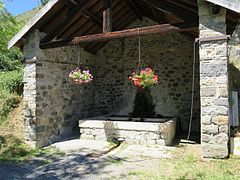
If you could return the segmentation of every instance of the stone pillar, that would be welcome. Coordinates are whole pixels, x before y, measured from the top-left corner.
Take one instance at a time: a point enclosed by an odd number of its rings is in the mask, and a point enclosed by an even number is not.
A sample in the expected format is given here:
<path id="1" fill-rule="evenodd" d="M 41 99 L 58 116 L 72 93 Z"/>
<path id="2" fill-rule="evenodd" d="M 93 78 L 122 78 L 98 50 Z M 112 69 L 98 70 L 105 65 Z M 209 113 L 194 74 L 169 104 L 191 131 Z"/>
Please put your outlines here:
<path id="1" fill-rule="evenodd" d="M 25 106 L 25 114 L 24 112 L 25 117 L 24 121 L 25 131 L 25 140 L 30 146 L 35 147 L 39 146 L 38 141 L 38 136 L 39 128 L 37 120 L 37 68 L 36 63 L 38 59 L 42 56 L 41 52 L 39 48 L 40 38 L 40 34 L 37 30 L 32 33 L 31 33 L 27 39 L 27 41 L 23 49 L 25 61 L 24 68 L 24 90 L 23 94 Z"/>
<path id="2" fill-rule="evenodd" d="M 210 41 L 200 42 L 200 46 L 199 50 L 200 56 L 200 84 L 201 106 L 201 147 L 202 157 L 209 158 L 225 158 L 229 155 L 228 148 L 228 143 L 229 139 L 228 132 L 228 86 L 227 65 L 228 67 L 227 48 L 227 40 L 220 40 L 216 41 Z M 226 11 L 223 7 L 218 14 L 212 14 L 212 4 L 207 2 L 203 0 L 198 0 L 199 10 L 199 26 L 200 38 L 207 37 L 221 36 L 226 34 Z"/>

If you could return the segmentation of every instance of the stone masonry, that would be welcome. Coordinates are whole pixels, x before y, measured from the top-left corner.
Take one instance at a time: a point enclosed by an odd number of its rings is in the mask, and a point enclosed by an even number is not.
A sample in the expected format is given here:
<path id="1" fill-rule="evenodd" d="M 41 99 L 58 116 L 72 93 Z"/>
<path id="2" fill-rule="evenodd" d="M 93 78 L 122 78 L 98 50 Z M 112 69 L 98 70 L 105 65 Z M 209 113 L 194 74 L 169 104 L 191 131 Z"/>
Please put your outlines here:
<path id="1" fill-rule="evenodd" d="M 227 48 L 227 40 L 222 40 L 218 41 L 214 41 L 200 42 L 200 84 L 201 106 L 201 140 L 202 156 L 208 158 L 226 158 L 228 155 L 228 144 L 229 140 L 228 131 L 228 80 L 227 69 L 228 65 Z M 209 5 L 206 1 L 200 0 L 198 1 L 199 7 L 199 22 L 200 38 L 213 36 L 220 36 L 226 34 L 226 10 L 222 8 L 218 14 L 213 15 L 211 9 Z"/>
<path id="2" fill-rule="evenodd" d="M 108 43 L 96 56 L 81 50 L 81 67 L 90 69 L 94 76 L 94 81 L 90 84 L 80 85 L 76 85 L 69 80 L 68 75 L 71 69 L 77 66 L 77 56 L 76 47 L 67 47 L 44 50 L 39 49 L 39 45 L 40 39 L 45 35 L 36 31 L 29 35 L 27 43 L 24 47 L 24 55 L 26 60 L 25 67 L 25 76 L 24 97 L 26 104 L 25 122 L 26 136 L 26 140 L 34 146 L 44 146 L 51 143 L 72 135 L 74 132 L 79 133 L 78 124 L 79 119 L 87 117 L 92 117 L 100 115 L 127 115 L 132 112 L 136 89 L 127 77 L 136 69 L 138 59 L 138 38 L 132 38 Z M 190 112 L 193 57 L 193 44 L 194 40 L 178 33 L 169 33 L 161 35 L 153 35 L 141 37 L 142 53 L 141 67 L 152 67 L 159 76 L 159 83 L 151 89 L 154 101 L 156 113 L 165 116 L 178 116 L 182 131 L 188 130 Z M 198 68 L 199 64 L 197 62 L 196 69 L 194 108 L 194 115 L 192 129 L 194 131 L 200 131 L 199 110 L 199 73 Z M 136 27 L 152 25 L 155 23 L 145 18 L 144 21 L 137 21 L 130 26 Z"/>
<path id="3" fill-rule="evenodd" d="M 159 83 L 150 89 L 154 100 L 156 114 L 159 114 L 165 116 L 178 116 L 181 123 L 181 127 L 183 131 L 188 131 L 191 99 L 191 93 L 193 57 L 193 46 L 194 40 L 178 33 L 167 33 L 162 35 L 150 35 L 141 37 L 141 54 L 142 54 L 140 66 L 141 68 L 148 67 L 152 67 L 159 77 Z M 95 85 L 97 90 L 95 95 L 97 108 L 99 115 L 107 114 L 112 115 L 127 115 L 133 111 L 133 103 L 137 89 L 133 85 L 128 78 L 129 75 L 136 70 L 138 59 L 138 38 L 130 38 L 119 41 L 114 41 L 109 43 L 102 49 L 98 53 L 98 57 L 96 63 L 96 78 Z M 200 131 L 199 90 L 199 65 L 197 59 L 195 78 L 194 114 L 192 126 L 192 131 Z M 142 21 L 138 20 L 128 28 L 133 28 L 141 26 L 148 26 L 155 25 L 155 23 L 147 18 Z"/>
<path id="4" fill-rule="evenodd" d="M 25 139 L 33 146 L 44 146 L 69 136 L 74 133 L 79 133 L 78 126 L 78 119 L 80 118 L 92 116 L 94 113 L 94 90 L 92 84 L 85 86 L 86 85 L 78 86 L 69 80 L 68 75 L 71 69 L 75 68 L 77 65 L 77 56 L 76 47 L 56 48 L 57 49 L 46 50 L 42 51 L 39 47 L 40 38 L 42 35 L 37 31 L 36 31 L 30 35 L 28 39 L 28 43 L 24 46 L 24 55 L 26 59 L 24 73 L 24 79 L 25 83 L 24 88 L 24 100 L 26 105 L 25 120 Z M 80 66 L 88 67 L 91 71 L 94 63 L 91 57 L 91 55 L 85 52 L 83 52 Z"/>

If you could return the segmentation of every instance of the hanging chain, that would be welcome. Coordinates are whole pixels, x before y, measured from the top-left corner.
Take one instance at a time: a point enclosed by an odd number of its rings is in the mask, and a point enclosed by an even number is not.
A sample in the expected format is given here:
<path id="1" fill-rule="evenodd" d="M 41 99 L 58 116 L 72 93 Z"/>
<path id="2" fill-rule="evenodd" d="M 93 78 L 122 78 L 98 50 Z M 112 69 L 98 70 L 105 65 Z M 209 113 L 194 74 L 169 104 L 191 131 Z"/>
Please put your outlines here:
<path id="1" fill-rule="evenodd" d="M 141 39 L 140 34 L 140 30 L 138 27 L 138 63 L 136 71 L 137 73 L 139 70 L 139 69 L 141 61 Z"/>

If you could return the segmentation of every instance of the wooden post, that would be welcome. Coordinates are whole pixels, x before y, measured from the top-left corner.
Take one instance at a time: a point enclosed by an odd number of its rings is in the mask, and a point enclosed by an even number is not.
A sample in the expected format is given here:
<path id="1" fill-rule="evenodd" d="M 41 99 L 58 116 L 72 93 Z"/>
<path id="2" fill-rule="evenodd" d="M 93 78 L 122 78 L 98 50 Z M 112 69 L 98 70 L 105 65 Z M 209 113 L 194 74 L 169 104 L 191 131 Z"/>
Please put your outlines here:
<path id="1" fill-rule="evenodd" d="M 104 11 L 103 12 L 103 33 L 112 32 L 112 1 L 110 0 L 102 0 L 103 2 Z"/>

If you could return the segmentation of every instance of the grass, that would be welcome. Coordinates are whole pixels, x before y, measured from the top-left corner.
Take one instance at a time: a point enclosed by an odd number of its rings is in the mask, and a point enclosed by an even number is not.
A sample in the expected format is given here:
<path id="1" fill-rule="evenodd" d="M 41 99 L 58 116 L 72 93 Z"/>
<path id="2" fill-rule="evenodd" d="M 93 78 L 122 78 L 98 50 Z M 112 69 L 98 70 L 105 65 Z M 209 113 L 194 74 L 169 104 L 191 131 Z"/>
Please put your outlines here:
<path id="1" fill-rule="evenodd" d="M 212 160 L 208 162 L 201 160 L 191 153 L 187 153 L 189 154 L 185 154 L 185 157 L 178 159 L 164 160 L 160 160 L 158 164 L 153 166 L 148 169 L 141 170 L 135 171 L 131 171 L 126 175 L 126 179 L 137 179 L 141 180 L 150 179 L 173 179 L 182 180 L 191 179 L 216 180 L 214 179 L 223 180 L 234 180 L 240 179 L 240 158 L 236 157 L 231 157 L 226 160 Z"/>
<path id="2" fill-rule="evenodd" d="M 57 156 L 62 156 L 65 154 L 64 153 L 53 147 L 50 147 L 41 149 L 37 148 L 33 149 L 31 148 L 27 145 L 20 139 L 12 135 L 6 135 L 4 136 L 0 136 L 0 160 L 5 161 L 18 162 L 30 160 L 34 157 L 47 157 L 42 160 L 43 161 L 46 163 L 49 163 L 48 157 L 50 156 L 59 155 Z"/>
<path id="3" fill-rule="evenodd" d="M 26 145 L 23 140 L 24 128 L 24 116 L 23 114 L 24 104 L 21 97 L 22 89 L 22 84 L 23 70 L 22 70 L 0 72 L 0 161 L 9 161 L 16 162 L 29 160 L 33 157 L 45 157 L 53 155 L 63 155 L 63 153 L 54 148 L 37 149 L 33 149 Z M 42 161 L 48 162 L 47 158 Z"/>

